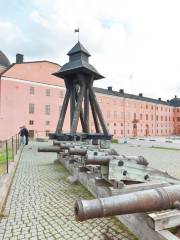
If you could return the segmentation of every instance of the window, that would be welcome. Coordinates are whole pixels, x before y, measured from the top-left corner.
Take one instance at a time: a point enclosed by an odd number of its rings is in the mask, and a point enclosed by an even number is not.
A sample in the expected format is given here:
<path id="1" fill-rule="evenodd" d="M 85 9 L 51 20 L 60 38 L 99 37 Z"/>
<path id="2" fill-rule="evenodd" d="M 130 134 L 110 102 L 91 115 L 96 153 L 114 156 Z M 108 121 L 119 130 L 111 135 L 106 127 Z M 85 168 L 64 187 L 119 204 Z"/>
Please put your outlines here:
<path id="1" fill-rule="evenodd" d="M 177 121 L 180 122 L 180 117 L 177 117 Z"/>
<path id="2" fill-rule="evenodd" d="M 114 123 L 114 126 L 116 126 L 116 123 Z"/>
<path id="3" fill-rule="evenodd" d="M 148 105 L 146 105 L 146 109 L 148 109 Z"/>
<path id="4" fill-rule="evenodd" d="M 148 114 L 146 114 L 146 120 L 148 120 Z"/>
<path id="5" fill-rule="evenodd" d="M 32 114 L 35 112 L 35 105 L 31 103 L 29 105 L 29 113 Z"/>
<path id="6" fill-rule="evenodd" d="M 117 119 L 117 111 L 114 111 L 114 119 Z"/>
<path id="7" fill-rule="evenodd" d="M 29 138 L 34 138 L 34 130 L 29 130 Z"/>
<path id="8" fill-rule="evenodd" d="M 123 123 L 121 123 L 121 126 L 123 126 Z"/>
<path id="9" fill-rule="evenodd" d="M 153 115 L 151 115 L 151 119 L 153 122 Z"/>
<path id="10" fill-rule="evenodd" d="M 152 111 L 153 110 L 153 106 L 151 106 Z"/>
<path id="11" fill-rule="evenodd" d="M 121 130 L 121 134 L 123 135 L 123 130 Z"/>
<path id="12" fill-rule="evenodd" d="M 108 110 L 107 114 L 107 118 L 110 118 L 110 112 Z"/>
<path id="13" fill-rule="evenodd" d="M 34 120 L 29 120 L 29 125 L 34 125 Z"/>
<path id="14" fill-rule="evenodd" d="M 48 138 L 50 131 L 49 130 L 46 130 L 46 135 Z"/>
<path id="15" fill-rule="evenodd" d="M 140 120 L 142 120 L 142 114 L 140 114 Z"/>
<path id="16" fill-rule="evenodd" d="M 163 121 L 163 116 L 161 116 L 161 121 Z"/>
<path id="17" fill-rule="evenodd" d="M 116 134 L 116 130 L 114 130 L 114 134 Z"/>
<path id="18" fill-rule="evenodd" d="M 158 121 L 158 116 L 156 116 L 156 120 Z"/>
<path id="19" fill-rule="evenodd" d="M 136 119 L 136 113 L 134 113 L 134 119 Z"/>
<path id="20" fill-rule="evenodd" d="M 45 105 L 45 113 L 46 115 L 50 115 L 50 105 Z"/>
<path id="21" fill-rule="evenodd" d="M 46 125 L 50 125 L 50 121 L 46 121 L 45 123 Z"/>
<path id="22" fill-rule="evenodd" d="M 101 103 L 102 103 L 102 98 L 98 98 L 98 102 Z"/>
<path id="23" fill-rule="evenodd" d="M 34 87 L 30 87 L 29 91 L 31 92 L 28 92 L 32 95 L 34 95 Z"/>
<path id="24" fill-rule="evenodd" d="M 50 89 L 46 89 L 46 96 L 50 96 Z"/>
<path id="25" fill-rule="evenodd" d="M 64 97 L 64 93 L 61 89 L 60 91 L 60 98 L 63 98 Z"/>

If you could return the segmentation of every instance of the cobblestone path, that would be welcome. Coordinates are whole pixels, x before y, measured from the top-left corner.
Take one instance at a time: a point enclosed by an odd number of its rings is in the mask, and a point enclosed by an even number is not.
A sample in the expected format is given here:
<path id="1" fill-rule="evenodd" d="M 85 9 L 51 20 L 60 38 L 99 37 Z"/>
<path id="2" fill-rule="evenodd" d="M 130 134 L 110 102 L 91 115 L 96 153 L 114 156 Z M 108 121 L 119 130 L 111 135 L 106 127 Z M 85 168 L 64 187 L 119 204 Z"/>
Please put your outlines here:
<path id="1" fill-rule="evenodd" d="M 80 239 L 84 240 L 88 239 L 95 240 L 102 239 L 106 240 L 111 239 L 133 240 L 136 238 L 127 231 L 115 218 L 91 220 L 83 223 L 77 223 L 74 218 L 73 209 L 74 202 L 77 197 L 87 198 L 91 198 L 91 196 L 81 185 L 71 186 L 66 180 L 69 173 L 59 164 L 54 164 L 54 160 L 56 159 L 56 154 L 50 153 L 37 153 L 37 146 L 43 144 L 37 143 L 30 143 L 30 145 L 26 146 L 23 151 L 7 201 L 3 214 L 0 220 L 0 239 L 8 239 L 12 240 L 17 239 L 56 239 L 60 240 L 67 239 L 71 240 L 76 239 L 76 240 Z M 106 238 L 106 231 L 108 235 L 117 236 L 112 238 Z M 44 145 L 48 143 L 43 143 Z"/>

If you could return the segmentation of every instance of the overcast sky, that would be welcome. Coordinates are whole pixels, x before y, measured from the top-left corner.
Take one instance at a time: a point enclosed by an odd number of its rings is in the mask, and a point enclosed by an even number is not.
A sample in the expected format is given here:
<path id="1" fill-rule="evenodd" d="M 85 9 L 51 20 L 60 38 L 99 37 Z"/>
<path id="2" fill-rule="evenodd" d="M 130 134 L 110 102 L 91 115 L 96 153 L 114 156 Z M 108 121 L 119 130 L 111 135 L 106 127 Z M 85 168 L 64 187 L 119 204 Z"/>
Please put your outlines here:
<path id="1" fill-rule="evenodd" d="M 74 32 L 74 28 L 80 28 L 80 40 L 82 43 L 92 55 L 90 61 L 102 75 L 107 78 L 96 82 L 96 86 L 105 87 L 112 86 L 115 91 L 123 88 L 125 92 L 137 94 L 141 92 L 146 96 L 157 98 L 160 97 L 165 100 L 172 98 L 176 95 L 180 95 L 180 0 L 28 0 L 0 0 L 0 49 L 14 62 L 16 53 L 21 53 L 25 55 L 25 61 L 36 60 L 50 60 L 58 63 L 61 65 L 68 61 L 67 52 L 74 46 L 77 41 L 77 36 Z"/>

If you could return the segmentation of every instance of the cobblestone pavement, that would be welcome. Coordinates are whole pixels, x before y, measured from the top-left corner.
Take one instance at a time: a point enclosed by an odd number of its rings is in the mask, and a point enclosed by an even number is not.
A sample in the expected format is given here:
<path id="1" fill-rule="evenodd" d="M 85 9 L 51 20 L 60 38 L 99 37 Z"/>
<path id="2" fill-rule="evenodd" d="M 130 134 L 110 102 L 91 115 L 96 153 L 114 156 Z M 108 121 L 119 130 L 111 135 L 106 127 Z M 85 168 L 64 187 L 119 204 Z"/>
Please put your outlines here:
<path id="1" fill-rule="evenodd" d="M 149 166 L 156 168 L 160 170 L 168 172 L 171 175 L 179 179 L 180 179 L 180 151 L 176 150 L 159 148 L 154 148 L 146 146 L 138 146 L 134 144 L 130 143 L 131 144 L 112 144 L 111 147 L 116 149 L 117 150 L 119 154 L 130 155 L 136 155 L 141 156 L 139 155 L 146 157 L 149 163 Z M 173 147 L 173 144 L 170 146 Z"/>
<path id="2" fill-rule="evenodd" d="M 37 153 L 37 146 L 48 143 L 30 143 L 30 145 L 26 146 L 23 151 L 7 201 L 3 214 L 0 220 L 0 239 L 8 239 L 12 240 L 19 239 L 60 239 L 76 240 L 80 239 L 84 240 L 89 239 L 95 240 L 102 239 L 110 239 L 133 240 L 136 238 L 114 218 L 105 219 L 89 220 L 87 222 L 77 223 L 74 218 L 73 209 L 74 202 L 77 197 L 87 198 L 91 198 L 91 195 L 80 185 L 70 185 L 67 181 L 68 172 L 59 164 L 53 164 L 57 154 L 49 153 Z M 117 236 L 112 238 L 106 238 L 105 235 Z"/>

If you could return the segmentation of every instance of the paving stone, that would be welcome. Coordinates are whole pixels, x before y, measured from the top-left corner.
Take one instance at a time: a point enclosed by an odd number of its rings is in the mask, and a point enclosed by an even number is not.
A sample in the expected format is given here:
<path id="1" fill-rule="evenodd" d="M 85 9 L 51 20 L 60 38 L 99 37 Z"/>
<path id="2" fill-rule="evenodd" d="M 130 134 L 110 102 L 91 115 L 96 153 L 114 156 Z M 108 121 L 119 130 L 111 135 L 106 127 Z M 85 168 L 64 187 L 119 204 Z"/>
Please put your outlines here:
<path id="1" fill-rule="evenodd" d="M 121 240 L 123 236 L 129 240 L 135 240 L 134 236 L 124 229 L 118 221 L 113 218 L 104 219 L 90 220 L 84 223 L 79 223 L 75 221 L 73 208 L 75 199 L 80 196 L 86 198 L 91 197 L 89 193 L 82 186 L 69 184 L 66 180 L 69 175 L 67 171 L 60 165 L 53 163 L 56 158 L 56 154 L 52 153 L 37 153 L 37 147 L 43 144 L 33 142 L 24 148 L 8 197 L 5 208 L 6 217 L 0 219 L 0 239 L 4 240 L 9 239 L 29 239 L 36 240 L 46 239 L 51 240 L 55 239 L 62 240 L 74 240 L 98 240 L 103 239 L 103 232 L 109 227 Z"/>

